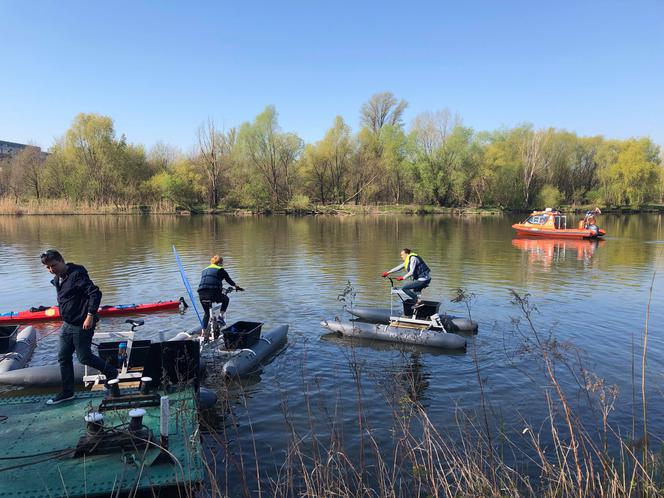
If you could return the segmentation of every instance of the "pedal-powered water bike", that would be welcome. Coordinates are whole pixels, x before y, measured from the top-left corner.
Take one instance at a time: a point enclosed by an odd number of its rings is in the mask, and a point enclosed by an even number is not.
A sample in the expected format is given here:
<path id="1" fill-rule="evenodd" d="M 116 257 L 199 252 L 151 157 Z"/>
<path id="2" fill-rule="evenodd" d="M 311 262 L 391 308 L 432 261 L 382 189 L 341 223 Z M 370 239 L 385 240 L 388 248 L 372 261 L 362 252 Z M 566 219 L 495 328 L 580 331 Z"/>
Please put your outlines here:
<path id="1" fill-rule="evenodd" d="M 478 323 L 466 318 L 449 315 L 442 310 L 442 302 L 430 300 L 414 300 L 394 285 L 394 281 L 388 277 L 391 288 L 390 308 L 373 308 L 353 307 L 346 310 L 360 320 L 365 322 L 387 324 L 395 322 L 409 323 L 424 326 L 432 325 L 438 327 L 437 322 L 441 323 L 443 328 L 449 332 L 458 332 L 475 333 L 478 329 Z M 433 315 L 437 315 L 436 319 L 432 320 Z M 395 295 L 399 298 L 395 303 Z M 402 311 L 398 309 L 402 306 Z"/>
<path id="2" fill-rule="evenodd" d="M 217 364 L 222 363 L 222 373 L 228 377 L 240 377 L 252 373 L 266 359 L 277 352 L 286 343 L 288 325 L 280 325 L 263 334 L 261 330 L 263 323 L 259 322 L 238 321 L 220 331 L 218 335 L 206 338 L 199 326 L 177 334 L 166 342 L 186 341 L 194 344 L 204 362 L 209 359 Z M 139 381 L 145 375 L 144 368 L 149 357 L 158 353 L 150 351 L 161 348 L 160 342 L 135 339 L 135 329 L 144 324 L 144 320 L 129 320 L 125 321 L 131 325 L 131 331 L 107 332 L 96 332 L 94 338 L 97 343 L 99 356 L 106 361 L 117 363 L 120 381 L 125 382 Z M 60 368 L 58 364 L 23 368 L 25 360 L 19 365 L 12 361 L 13 370 L 5 371 L 0 367 L 0 384 L 4 384 L 31 387 L 50 387 L 59 386 L 61 382 Z M 91 386 L 105 381 L 104 375 L 92 368 L 74 362 L 74 374 L 76 383 Z"/>
<path id="3" fill-rule="evenodd" d="M 321 322 L 322 326 L 334 332 L 347 336 L 368 339 L 414 344 L 445 349 L 464 349 L 466 345 L 466 339 L 450 331 L 454 326 L 454 332 L 462 331 L 473 332 L 477 331 L 477 324 L 470 320 L 450 316 L 438 313 L 441 303 L 436 301 L 413 300 L 401 290 L 396 288 L 390 277 L 391 289 L 391 307 L 387 309 L 365 308 L 353 308 L 346 310 L 360 320 L 346 322 L 338 320 L 325 320 Z M 404 314 L 399 317 L 394 311 L 394 296 L 398 296 L 402 303 Z"/>

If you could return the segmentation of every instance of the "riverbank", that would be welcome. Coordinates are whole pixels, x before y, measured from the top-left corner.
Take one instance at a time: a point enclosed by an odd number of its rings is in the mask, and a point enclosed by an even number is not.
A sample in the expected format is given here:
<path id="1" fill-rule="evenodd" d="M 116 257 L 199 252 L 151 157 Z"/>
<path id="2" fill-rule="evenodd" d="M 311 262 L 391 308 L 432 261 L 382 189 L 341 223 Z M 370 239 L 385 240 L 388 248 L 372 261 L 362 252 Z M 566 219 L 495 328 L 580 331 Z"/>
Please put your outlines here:
<path id="1" fill-rule="evenodd" d="M 444 207 L 428 205 L 407 204 L 395 205 L 388 204 L 370 205 L 313 205 L 297 209 L 265 210 L 258 211 L 240 208 L 225 208 L 212 209 L 203 207 L 186 210 L 172 203 L 164 201 L 150 205 L 105 204 L 82 202 L 78 203 L 63 199 L 34 199 L 17 201 L 9 198 L 0 198 L 0 215 L 20 216 L 41 215 L 137 215 L 160 214 L 194 215 L 201 214 L 219 214 L 243 216 L 259 214 L 316 215 L 350 216 L 355 215 L 436 215 L 440 214 L 453 215 L 497 215 L 505 212 L 518 213 L 528 213 L 532 209 L 520 208 L 490 207 Z M 664 205 L 645 205 L 640 207 L 624 206 L 599 206 L 604 213 L 634 214 L 639 213 L 664 213 Z M 576 206 L 559 206 L 560 211 L 568 213 L 582 213 L 596 206 L 578 205 Z"/>

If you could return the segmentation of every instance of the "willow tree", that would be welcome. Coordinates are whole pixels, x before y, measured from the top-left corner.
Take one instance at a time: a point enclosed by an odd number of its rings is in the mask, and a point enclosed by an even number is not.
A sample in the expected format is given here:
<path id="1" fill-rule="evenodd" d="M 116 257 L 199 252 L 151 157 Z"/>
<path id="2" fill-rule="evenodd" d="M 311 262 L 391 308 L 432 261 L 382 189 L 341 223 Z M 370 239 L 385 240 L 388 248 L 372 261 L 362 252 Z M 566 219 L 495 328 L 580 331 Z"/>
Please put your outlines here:
<path id="1" fill-rule="evenodd" d="M 399 204 L 407 200 L 406 196 L 410 197 L 411 191 L 409 181 L 411 177 L 406 159 L 408 145 L 406 136 L 403 130 L 400 126 L 387 125 L 382 127 L 379 137 L 381 146 L 381 153 L 380 160 L 382 167 L 386 172 L 386 176 L 384 182 L 390 197 L 386 200 Z"/>
<path id="2" fill-rule="evenodd" d="M 657 184 L 659 180 L 658 176 L 660 172 L 659 163 L 659 148 L 648 138 L 638 140 L 632 139 L 622 143 L 614 162 L 601 171 L 601 177 L 603 181 L 605 190 L 605 199 L 609 202 L 617 205 L 628 204 L 639 206 L 652 199 Z"/>
<path id="3" fill-rule="evenodd" d="M 110 117 L 93 114 L 80 114 L 76 116 L 70 128 L 51 150 L 46 166 L 47 187 L 51 195 L 59 196 L 63 194 L 75 201 L 83 200 L 104 203 L 127 203 L 137 199 L 140 194 L 139 184 L 149 179 L 150 171 L 146 166 L 145 153 L 142 146 L 128 144 L 124 135 L 116 139 L 113 121 Z"/>
<path id="4" fill-rule="evenodd" d="M 460 161 L 465 154 L 464 148 L 472 134 L 471 130 L 462 128 L 462 123 L 458 114 L 452 114 L 447 108 L 434 113 L 428 112 L 420 114 L 414 119 L 409 137 L 414 153 L 413 159 L 417 198 L 424 202 L 432 202 L 441 206 L 446 205 L 449 201 L 454 182 L 458 182 L 459 175 L 455 175 L 455 169 L 461 168 Z"/>
<path id="5" fill-rule="evenodd" d="M 251 176 L 260 182 L 260 186 L 266 190 L 272 207 L 282 207 L 289 201 L 292 195 L 293 184 L 295 177 L 293 170 L 301 153 L 303 146 L 302 140 L 296 135 L 292 133 L 282 133 L 278 124 L 278 116 L 274 106 L 267 106 L 263 113 L 259 114 L 252 123 L 246 123 L 241 126 L 238 136 L 238 143 L 241 148 L 242 156 L 251 171 L 256 174 Z"/>

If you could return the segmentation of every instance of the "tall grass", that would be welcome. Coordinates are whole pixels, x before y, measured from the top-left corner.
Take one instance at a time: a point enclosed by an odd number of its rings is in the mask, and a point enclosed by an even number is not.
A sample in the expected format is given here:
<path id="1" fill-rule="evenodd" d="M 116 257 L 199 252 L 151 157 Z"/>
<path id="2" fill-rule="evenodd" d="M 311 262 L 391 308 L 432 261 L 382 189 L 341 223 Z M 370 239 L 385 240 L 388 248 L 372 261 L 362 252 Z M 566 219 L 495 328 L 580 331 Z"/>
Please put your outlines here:
<path id="1" fill-rule="evenodd" d="M 324 392 L 319 382 L 307 373 L 306 356 L 300 367 L 304 409 L 293 410 L 285 390 L 280 396 L 287 451 L 283 454 L 259 454 L 246 395 L 224 389 L 220 391 L 225 423 L 208 425 L 208 483 L 205 496 L 326 497 L 571 497 L 662 497 L 662 468 L 660 455 L 654 452 L 652 444 L 638 444 L 624 438 L 620 427 L 612 425 L 611 416 L 618 398 L 618 390 L 585 368 L 577 368 L 578 385 L 566 388 L 560 377 L 562 370 L 574 368 L 570 360 L 577 356 L 575 349 L 558 341 L 553 334 L 540 332 L 533 318 L 534 309 L 527 296 L 513 292 L 512 301 L 521 314 L 513 325 L 523 341 L 522 352 L 536 359 L 546 380 L 540 403 L 546 407 L 546 416 L 537 424 L 525 417 L 519 419 L 520 430 L 508 429 L 490 409 L 489 395 L 481 388 L 477 411 L 452 407 L 456 423 L 443 428 L 432 419 L 418 394 L 421 380 L 414 368 L 410 378 L 393 384 L 385 393 L 386 408 L 391 415 L 391 428 L 375 426 L 365 400 L 364 388 L 376 385 L 369 367 L 359 360 L 352 346 L 346 360 L 356 389 L 350 407 L 340 393 Z M 597 430 L 583 418 L 579 407 L 569 399 L 579 399 L 579 393 L 598 415 Z M 350 431 L 342 421 L 349 411 L 355 414 L 355 429 Z M 483 383 L 479 363 L 476 359 L 477 382 Z M 460 301 L 469 303 L 473 295 L 460 294 Z"/>
<path id="2" fill-rule="evenodd" d="M 23 201 L 17 201 L 13 198 L 7 197 L 0 197 L 0 215 L 56 215 L 95 214 L 113 214 L 176 213 L 176 206 L 168 201 L 160 201 L 156 203 L 144 206 L 121 204 L 104 204 L 84 201 L 76 202 L 66 199 L 31 199 Z"/>

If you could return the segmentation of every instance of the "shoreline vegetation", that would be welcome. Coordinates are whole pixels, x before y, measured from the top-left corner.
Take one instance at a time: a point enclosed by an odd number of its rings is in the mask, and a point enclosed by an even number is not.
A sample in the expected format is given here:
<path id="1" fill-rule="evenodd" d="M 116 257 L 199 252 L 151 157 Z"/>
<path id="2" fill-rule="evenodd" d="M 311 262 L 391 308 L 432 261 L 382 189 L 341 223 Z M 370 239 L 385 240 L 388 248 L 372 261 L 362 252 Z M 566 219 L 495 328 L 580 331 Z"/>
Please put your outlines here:
<path id="1" fill-rule="evenodd" d="M 278 215 L 313 216 L 321 215 L 342 216 L 367 215 L 445 215 L 468 216 L 491 216 L 506 213 L 529 213 L 531 208 L 477 207 L 445 207 L 429 205 L 406 204 L 342 205 L 310 205 L 297 208 L 267 209 L 260 210 L 236 208 L 210 208 L 202 206 L 185 209 L 170 202 L 164 201 L 149 205 L 125 205 L 84 202 L 73 202 L 66 199 L 37 199 L 17 200 L 5 197 L 0 199 L 0 216 L 91 215 L 217 215 L 235 216 Z M 664 204 L 651 204 L 637 207 L 628 206 L 602 207 L 602 212 L 608 214 L 664 213 Z M 597 206 L 588 204 L 572 206 L 554 206 L 562 212 L 581 214 Z"/>
<path id="2" fill-rule="evenodd" d="M 374 94 L 360 109 L 359 129 L 355 131 L 338 115 L 322 138 L 308 144 L 295 133 L 282 131 L 275 107 L 268 106 L 252 120 L 228 129 L 221 129 L 209 118 L 192 134 L 194 144 L 188 152 L 161 142 L 150 148 L 130 142 L 124 134 L 117 135 L 112 117 L 95 114 L 78 113 L 68 130 L 44 152 L 34 145 L 0 157 L 0 212 L 7 214 L 47 213 L 40 202 L 52 202 L 50 213 L 124 213 L 133 205 L 152 212 L 339 213 L 399 211 L 424 213 L 514 210 L 561 206 L 622 207 L 633 211 L 664 204 L 664 156 L 661 148 L 648 137 L 614 139 L 602 136 L 580 136 L 573 132 L 551 127 L 539 129 L 528 123 L 491 131 L 477 131 L 465 125 L 460 116 L 447 109 L 423 112 L 406 125 L 402 117 L 409 103 L 388 92 Z"/>

